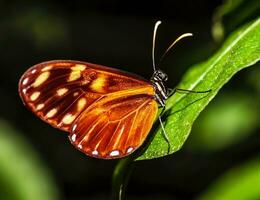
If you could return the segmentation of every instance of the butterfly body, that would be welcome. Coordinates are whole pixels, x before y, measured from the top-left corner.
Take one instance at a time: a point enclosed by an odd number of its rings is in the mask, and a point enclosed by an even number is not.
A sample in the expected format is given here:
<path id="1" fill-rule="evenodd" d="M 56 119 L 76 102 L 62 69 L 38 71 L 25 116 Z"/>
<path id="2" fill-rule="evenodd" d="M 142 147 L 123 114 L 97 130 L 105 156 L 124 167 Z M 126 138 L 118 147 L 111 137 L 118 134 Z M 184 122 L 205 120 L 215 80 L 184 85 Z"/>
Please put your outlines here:
<path id="1" fill-rule="evenodd" d="M 180 89 L 176 89 L 171 92 L 163 85 L 167 80 L 167 74 L 157 68 L 155 60 L 155 42 L 157 29 L 162 21 L 157 21 L 154 27 L 152 52 L 153 70 L 153 74 L 150 81 L 129 73 L 100 65 L 85 62 L 69 60 L 57 60 L 40 63 L 28 69 L 21 78 L 19 84 L 19 93 L 25 106 L 29 108 L 33 113 L 44 121 L 56 128 L 69 132 L 69 138 L 71 142 L 77 149 L 90 156 L 103 159 L 121 158 L 133 152 L 142 145 L 152 127 L 153 122 L 156 118 L 159 105 L 163 108 L 161 114 L 164 111 L 167 98 L 176 91 L 200 93 L 210 92 L 208 91 L 199 92 Z M 190 33 L 186 33 L 177 38 L 167 49 L 162 56 L 160 61 L 180 39 L 193 35 Z M 161 125 L 163 135 L 170 147 L 170 142 L 162 121 L 160 113 L 158 118 Z"/>
<path id="2" fill-rule="evenodd" d="M 153 81 L 148 81 L 138 76 L 115 69 L 99 65 L 84 62 L 67 60 L 57 60 L 41 63 L 36 65 L 27 70 L 20 80 L 19 87 L 19 93 L 24 103 L 30 110 L 44 121 L 56 128 L 69 132 L 69 137 L 72 144 L 81 151 L 90 156 L 100 158 L 106 159 L 122 157 L 131 153 L 135 150 L 143 143 L 149 132 L 156 117 L 158 110 L 158 103 L 162 105 L 164 93 L 158 94 L 158 91 L 165 92 L 165 88 L 158 84 L 159 80 L 152 78 Z M 158 99 L 162 99 L 162 102 L 158 102 Z M 154 74 L 154 77 L 161 77 Z"/>

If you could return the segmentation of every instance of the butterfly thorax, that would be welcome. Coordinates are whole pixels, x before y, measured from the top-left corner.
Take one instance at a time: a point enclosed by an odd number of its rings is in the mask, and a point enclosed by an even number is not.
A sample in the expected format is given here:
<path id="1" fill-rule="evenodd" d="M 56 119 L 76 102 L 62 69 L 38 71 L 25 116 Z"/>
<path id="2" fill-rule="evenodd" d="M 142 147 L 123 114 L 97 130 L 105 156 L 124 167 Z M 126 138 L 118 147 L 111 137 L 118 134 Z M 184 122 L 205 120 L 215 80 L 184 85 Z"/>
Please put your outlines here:
<path id="1" fill-rule="evenodd" d="M 165 106 L 165 102 L 168 97 L 168 90 L 165 86 L 164 84 L 167 80 L 168 78 L 167 74 L 160 70 L 160 69 L 156 69 L 158 70 L 155 70 L 150 80 L 152 83 L 155 90 L 156 95 L 155 96 L 156 100 L 161 106 Z"/>

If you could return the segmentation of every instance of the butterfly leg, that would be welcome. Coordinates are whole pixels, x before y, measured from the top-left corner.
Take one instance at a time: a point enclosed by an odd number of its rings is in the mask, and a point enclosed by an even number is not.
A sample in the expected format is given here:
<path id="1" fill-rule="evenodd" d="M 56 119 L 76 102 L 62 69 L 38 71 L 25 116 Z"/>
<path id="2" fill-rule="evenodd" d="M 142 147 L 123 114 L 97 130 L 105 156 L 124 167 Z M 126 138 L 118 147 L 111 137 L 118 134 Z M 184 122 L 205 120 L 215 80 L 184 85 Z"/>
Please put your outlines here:
<path id="1" fill-rule="evenodd" d="M 169 89 L 169 96 L 167 97 L 171 97 L 174 93 L 178 92 L 179 93 L 186 93 L 184 94 L 191 93 L 207 93 L 212 91 L 212 89 L 208 90 L 202 91 L 189 90 L 185 89 L 176 88 L 174 89 Z"/>
<path id="2" fill-rule="evenodd" d="M 164 127 L 164 125 L 162 119 L 162 115 L 165 110 L 165 106 L 162 106 L 163 108 L 159 116 L 159 120 L 162 130 L 163 135 L 165 139 L 168 144 L 168 154 L 170 152 L 171 146 L 169 138 L 167 133 Z"/>
<path id="3" fill-rule="evenodd" d="M 165 139 L 168 144 L 168 154 L 170 152 L 171 146 L 169 138 L 167 133 L 164 127 L 164 125 L 161 118 L 161 114 L 159 117 L 159 121 L 161 126 L 163 135 Z"/>

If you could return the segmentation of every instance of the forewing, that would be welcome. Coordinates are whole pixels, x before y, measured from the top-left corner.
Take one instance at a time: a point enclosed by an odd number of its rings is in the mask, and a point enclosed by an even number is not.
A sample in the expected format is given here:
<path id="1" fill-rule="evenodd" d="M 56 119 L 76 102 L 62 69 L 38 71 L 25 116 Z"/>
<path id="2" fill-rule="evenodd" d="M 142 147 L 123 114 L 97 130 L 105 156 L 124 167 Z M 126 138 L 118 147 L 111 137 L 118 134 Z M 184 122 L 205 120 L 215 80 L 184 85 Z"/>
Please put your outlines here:
<path id="1" fill-rule="evenodd" d="M 66 131 L 70 130 L 71 125 L 84 110 L 107 94 L 122 90 L 126 90 L 131 88 L 138 87 L 149 84 L 148 82 L 134 75 L 127 74 L 127 73 L 110 68 L 94 64 L 76 61 L 56 60 L 58 61 L 51 61 L 38 64 L 26 71 L 20 80 L 19 87 L 19 93 L 25 105 L 41 119 L 55 127 Z"/>
<path id="2" fill-rule="evenodd" d="M 94 104 L 84 111 L 79 118 L 75 121 L 71 131 L 70 138 L 71 142 L 81 151 L 90 156 L 105 159 L 116 158 L 123 157 L 131 153 L 139 147 L 143 143 L 151 128 L 157 114 L 158 106 L 152 95 L 146 94 L 136 94 L 133 90 L 130 94 L 120 94 L 120 92 L 115 96 L 109 96 Z"/>

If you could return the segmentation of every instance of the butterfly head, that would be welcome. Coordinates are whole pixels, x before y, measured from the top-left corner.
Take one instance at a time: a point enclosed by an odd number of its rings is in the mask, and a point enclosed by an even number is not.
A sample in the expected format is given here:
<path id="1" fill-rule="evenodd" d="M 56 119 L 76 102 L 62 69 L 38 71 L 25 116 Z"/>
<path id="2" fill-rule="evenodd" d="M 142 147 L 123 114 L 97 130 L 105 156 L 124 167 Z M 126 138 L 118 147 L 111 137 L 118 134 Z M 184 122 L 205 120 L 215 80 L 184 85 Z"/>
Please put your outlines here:
<path id="1" fill-rule="evenodd" d="M 192 36 L 192 33 L 187 33 L 183 34 L 173 41 L 170 46 L 166 49 L 164 53 L 161 57 L 159 64 L 156 64 L 155 59 L 155 47 L 156 35 L 158 27 L 161 23 L 161 21 L 158 21 L 155 23 L 153 35 L 152 56 L 153 68 L 154 72 L 153 75 L 150 80 L 152 83 L 154 87 L 155 91 L 155 97 L 157 101 L 160 105 L 164 107 L 167 99 L 169 97 L 170 93 L 170 89 L 166 88 L 164 84 L 167 81 L 168 77 L 166 73 L 156 67 L 158 65 L 159 65 L 165 56 L 172 48 L 175 44 L 183 38 L 187 37 Z"/>
<path id="2" fill-rule="evenodd" d="M 159 69 L 156 69 L 154 72 L 152 77 L 151 80 L 156 81 L 162 82 L 166 82 L 168 79 L 168 75 L 166 73 Z"/>

